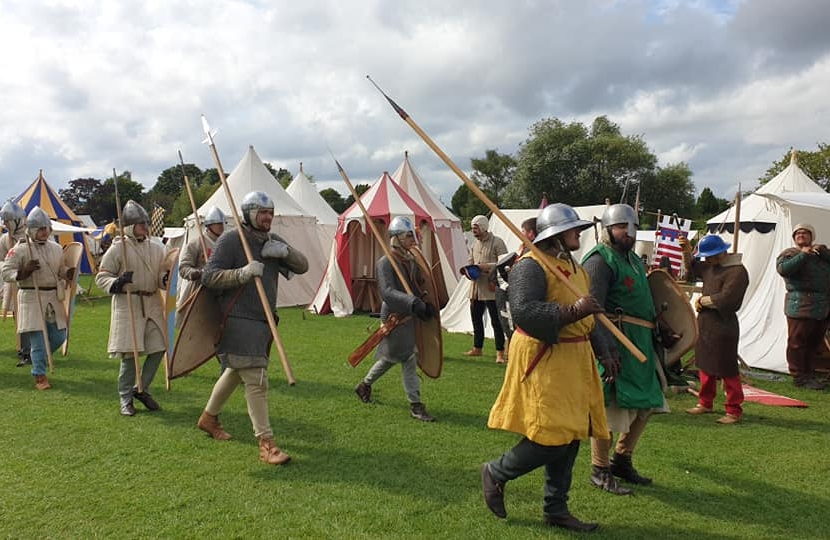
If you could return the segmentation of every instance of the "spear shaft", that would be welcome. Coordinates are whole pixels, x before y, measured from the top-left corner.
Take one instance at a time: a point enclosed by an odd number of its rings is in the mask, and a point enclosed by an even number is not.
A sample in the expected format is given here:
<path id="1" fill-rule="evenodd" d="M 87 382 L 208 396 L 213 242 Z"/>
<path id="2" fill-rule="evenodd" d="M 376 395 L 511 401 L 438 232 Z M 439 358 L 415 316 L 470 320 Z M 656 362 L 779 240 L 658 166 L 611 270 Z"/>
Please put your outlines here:
<path id="1" fill-rule="evenodd" d="M 490 199 L 441 149 L 399 105 L 394 102 L 367 74 L 367 78 L 384 97 L 398 114 L 422 139 L 463 182 L 510 230 L 545 266 L 551 272 L 578 298 L 584 295 L 559 269 L 548 261 L 539 248 L 532 243 L 501 211 Z M 603 313 L 596 313 L 596 319 L 605 326 L 626 349 L 641 362 L 647 361 L 645 356 Z"/>

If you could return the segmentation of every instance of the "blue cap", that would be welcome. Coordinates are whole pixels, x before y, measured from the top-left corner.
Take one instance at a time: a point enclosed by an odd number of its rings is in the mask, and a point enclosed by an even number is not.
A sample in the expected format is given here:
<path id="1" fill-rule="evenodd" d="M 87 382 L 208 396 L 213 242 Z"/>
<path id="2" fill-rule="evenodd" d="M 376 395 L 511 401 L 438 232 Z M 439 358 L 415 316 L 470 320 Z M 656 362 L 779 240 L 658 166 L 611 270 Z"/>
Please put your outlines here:
<path id="1" fill-rule="evenodd" d="M 476 265 L 469 265 L 462 267 L 460 271 L 462 275 L 473 281 L 477 280 L 480 276 L 481 272 L 480 268 Z"/>

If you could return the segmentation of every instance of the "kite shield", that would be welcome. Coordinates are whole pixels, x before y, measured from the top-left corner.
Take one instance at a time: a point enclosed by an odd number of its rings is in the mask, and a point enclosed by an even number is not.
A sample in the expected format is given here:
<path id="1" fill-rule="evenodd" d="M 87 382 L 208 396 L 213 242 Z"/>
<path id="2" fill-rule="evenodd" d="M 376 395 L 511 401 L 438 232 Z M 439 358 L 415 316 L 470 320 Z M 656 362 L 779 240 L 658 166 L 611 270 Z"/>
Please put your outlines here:
<path id="1" fill-rule="evenodd" d="M 416 320 L 416 342 L 418 350 L 418 364 L 423 373 L 432 378 L 438 378 L 441 374 L 443 363 L 443 353 L 439 303 L 440 298 L 438 293 L 437 286 L 429 265 L 420 250 L 413 247 L 411 251 L 420 270 L 421 278 L 425 281 L 422 285 L 423 295 L 422 300 L 432 305 L 436 310 L 435 316 L 427 321 Z"/>
<path id="2" fill-rule="evenodd" d="M 172 355 L 168 356 L 168 379 L 174 379 L 188 374 L 215 356 L 217 343 L 222 319 L 222 311 L 213 291 L 199 285 L 193 301 L 187 306 L 179 333 L 176 337 Z"/>
<path id="3" fill-rule="evenodd" d="M 65 356 L 68 354 L 70 331 L 75 309 L 76 299 L 80 274 L 80 263 L 83 252 L 83 246 L 78 242 L 71 242 L 63 247 L 63 266 L 74 269 L 74 273 L 73 280 L 67 284 L 67 288 L 63 296 L 62 302 L 66 316 L 66 337 L 61 349 L 62 355 Z M 59 282 L 58 286 L 61 286 Z"/>
<path id="4" fill-rule="evenodd" d="M 666 354 L 665 365 L 670 366 L 677 362 L 683 355 L 694 347 L 698 334 L 697 319 L 688 298 L 671 275 L 663 270 L 654 270 L 648 274 L 648 281 L 657 315 L 657 323 L 667 324 L 680 338 L 670 347 L 665 348 Z"/>

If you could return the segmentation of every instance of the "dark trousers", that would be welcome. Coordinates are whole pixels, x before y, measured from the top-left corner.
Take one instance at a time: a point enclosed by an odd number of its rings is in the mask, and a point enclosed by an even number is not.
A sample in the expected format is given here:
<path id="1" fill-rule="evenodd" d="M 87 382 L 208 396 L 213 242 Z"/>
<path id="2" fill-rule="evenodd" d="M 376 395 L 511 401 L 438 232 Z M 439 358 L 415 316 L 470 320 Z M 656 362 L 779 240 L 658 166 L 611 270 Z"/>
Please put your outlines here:
<path id="1" fill-rule="evenodd" d="M 569 514 L 567 502 L 572 481 L 572 471 L 579 449 L 580 441 L 576 440 L 567 445 L 557 446 L 544 446 L 523 438 L 517 445 L 497 459 L 489 462 L 490 471 L 493 477 L 497 482 L 504 483 L 530 472 L 541 466 L 545 466 L 544 509 L 544 516 L 563 516 Z"/>
<path id="2" fill-rule="evenodd" d="M 813 360 L 823 342 L 828 325 L 828 320 L 802 319 L 787 317 L 788 329 L 788 337 L 786 354 L 789 371 L 794 378 L 810 377 L 814 375 L 814 369 Z"/>
<path id="3" fill-rule="evenodd" d="M 473 346 L 477 348 L 483 348 L 484 340 L 484 315 L 485 309 L 488 313 L 493 329 L 496 351 L 504 351 L 505 337 L 501 325 L 498 310 L 495 300 L 471 300 L 470 305 L 470 310 L 474 333 L 474 341 Z"/>

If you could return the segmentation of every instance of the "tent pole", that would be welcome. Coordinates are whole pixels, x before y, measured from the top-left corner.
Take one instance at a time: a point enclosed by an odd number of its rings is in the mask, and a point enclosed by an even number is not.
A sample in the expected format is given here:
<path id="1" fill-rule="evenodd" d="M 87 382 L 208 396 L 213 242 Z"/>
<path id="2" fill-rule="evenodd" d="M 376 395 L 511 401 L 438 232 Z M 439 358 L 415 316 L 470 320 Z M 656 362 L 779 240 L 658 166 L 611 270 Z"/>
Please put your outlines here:
<path id="1" fill-rule="evenodd" d="M 740 181 L 738 185 L 738 190 L 736 195 L 735 214 L 735 219 L 733 239 L 732 253 L 737 253 L 738 251 L 740 229 L 741 219 L 740 221 L 741 203 L 742 198 L 741 193 Z"/>

